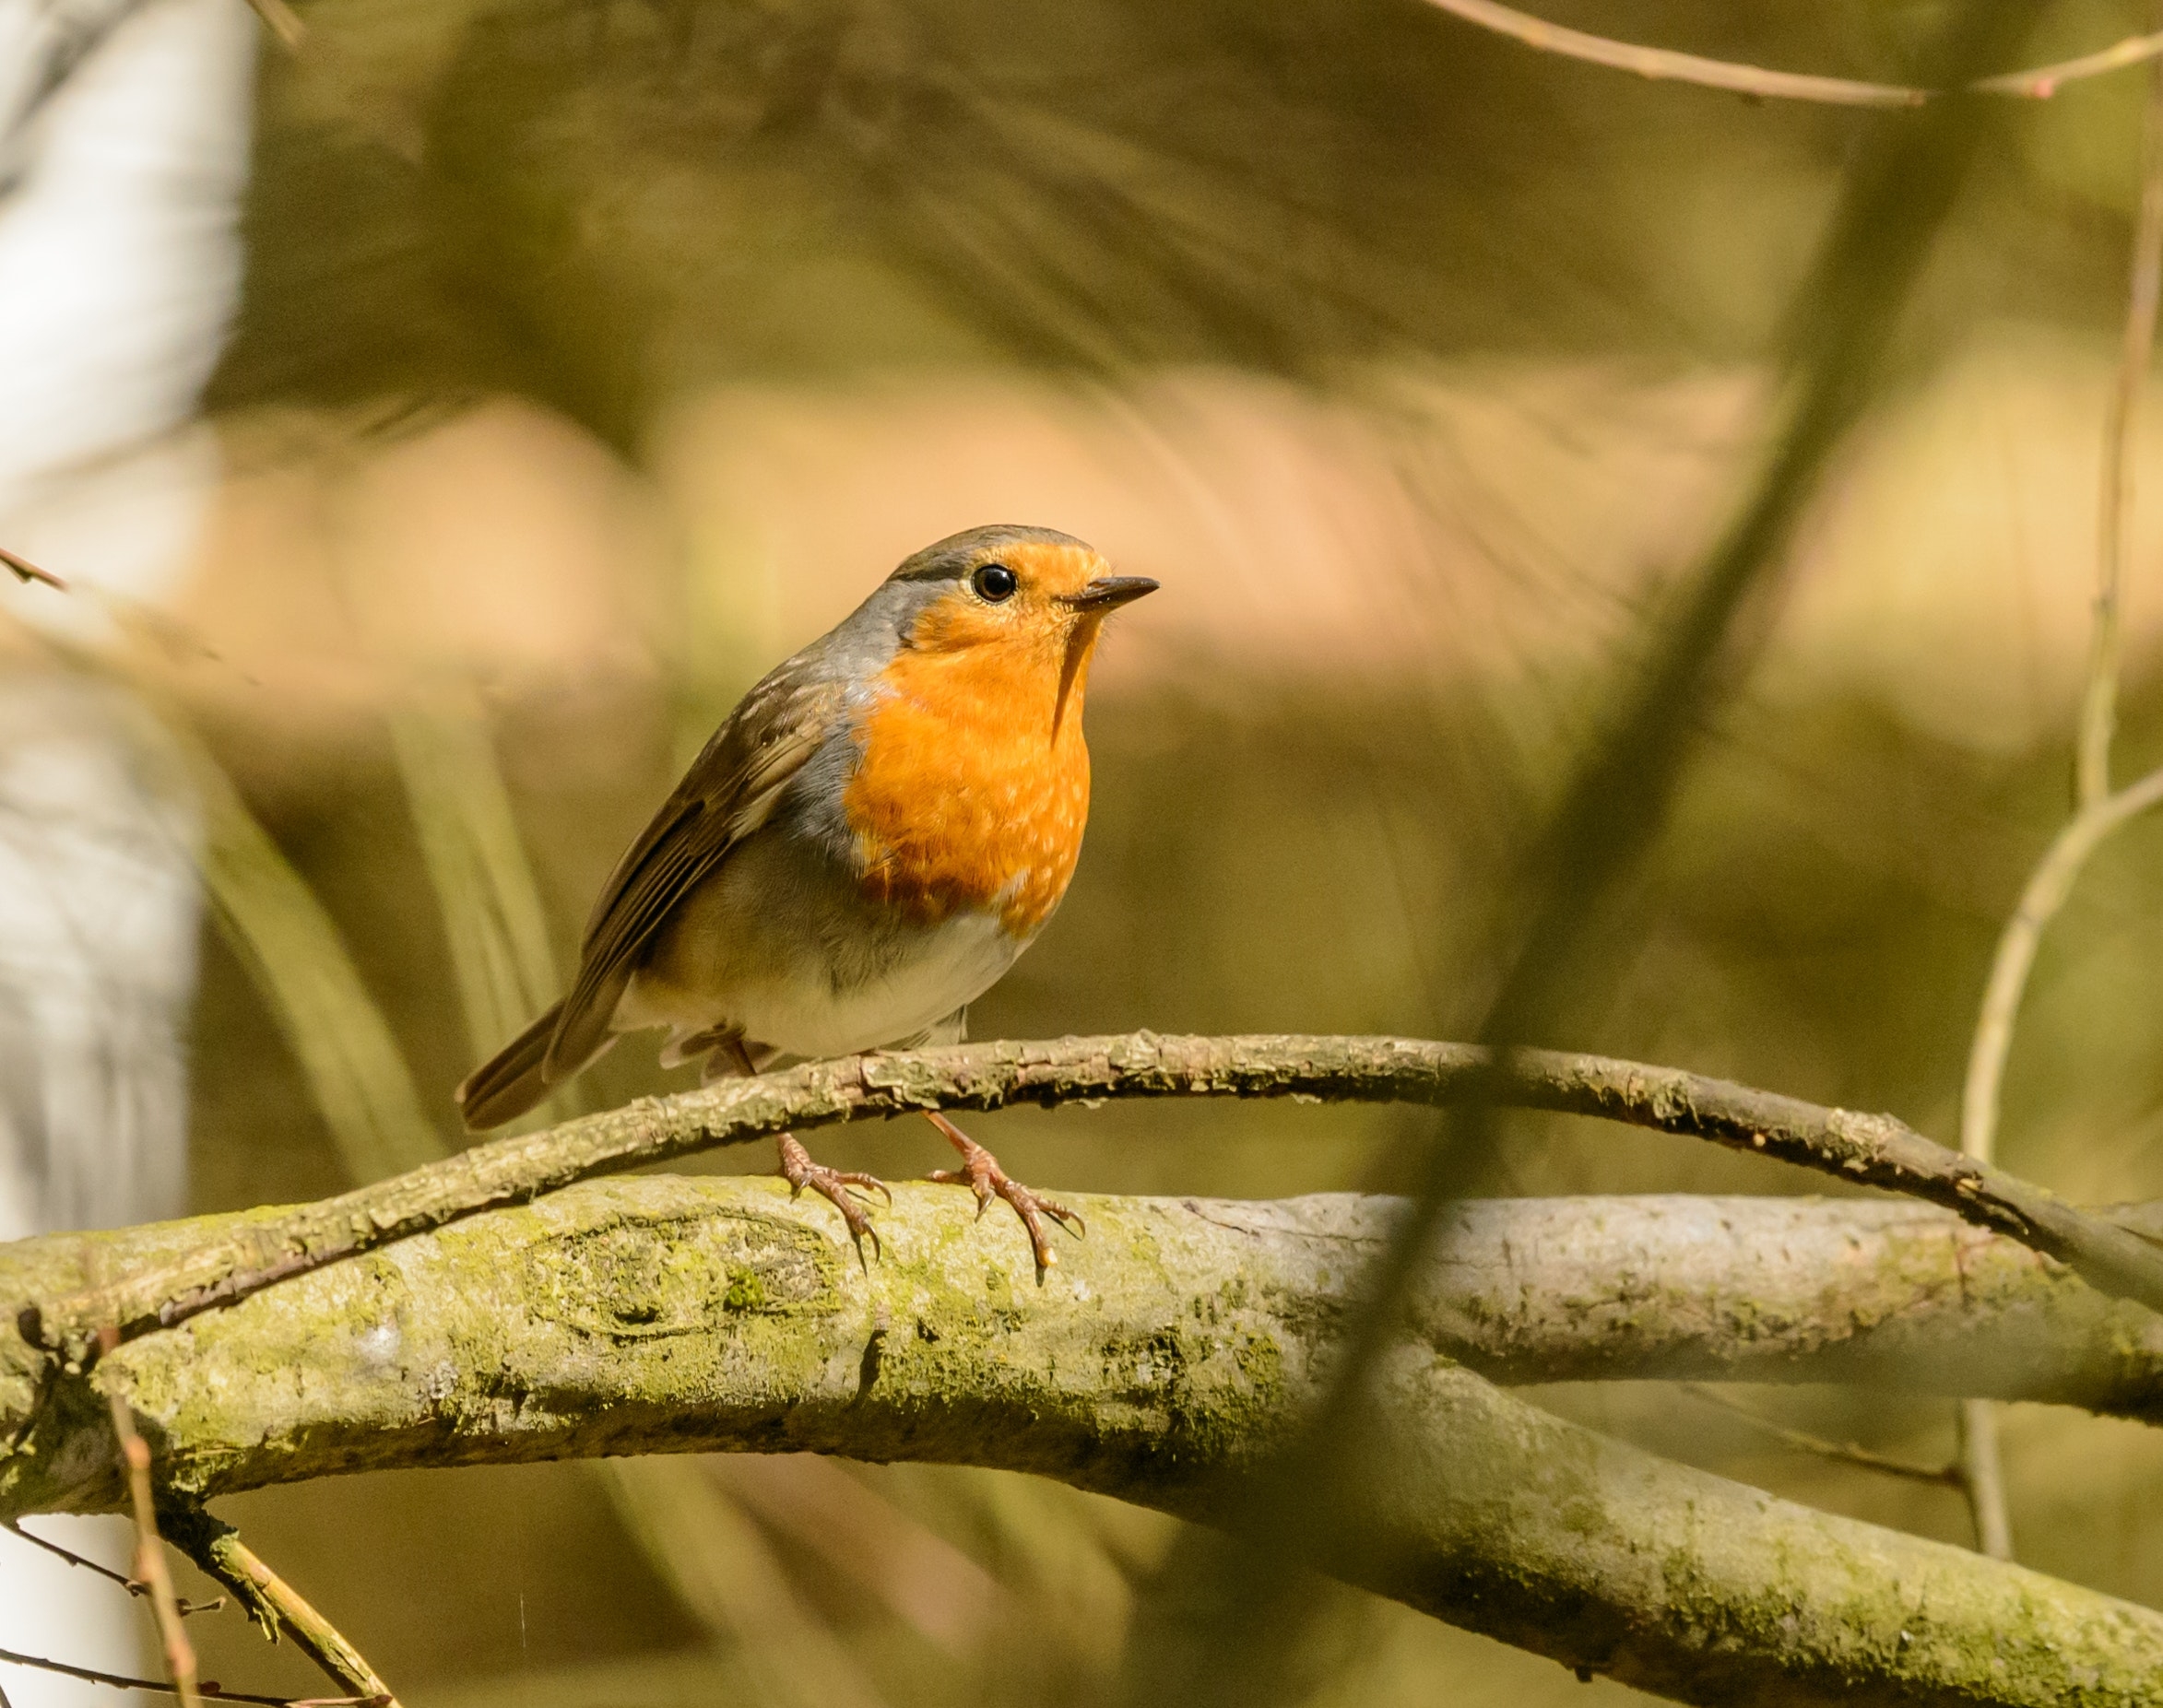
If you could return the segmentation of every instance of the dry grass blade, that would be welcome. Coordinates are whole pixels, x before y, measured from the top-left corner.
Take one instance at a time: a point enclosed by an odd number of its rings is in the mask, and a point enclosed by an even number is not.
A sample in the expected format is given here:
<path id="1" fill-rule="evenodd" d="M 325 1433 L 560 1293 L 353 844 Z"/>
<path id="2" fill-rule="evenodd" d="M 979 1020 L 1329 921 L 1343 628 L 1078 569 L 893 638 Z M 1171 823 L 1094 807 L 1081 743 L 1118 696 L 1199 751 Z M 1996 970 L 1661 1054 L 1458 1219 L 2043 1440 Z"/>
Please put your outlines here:
<path id="1" fill-rule="evenodd" d="M 154 674 L 127 654 L 113 657 L 53 642 L 53 655 L 80 670 L 117 677 L 142 698 L 184 772 L 203 817 L 197 866 L 215 917 L 296 1058 L 346 1171 L 356 1181 L 378 1179 L 421 1165 L 443 1154 L 394 1034 L 359 972 L 335 923 L 304 880 L 248 808 L 221 765 L 194 731 L 184 712 L 156 686 Z M 131 602 L 101 591 L 98 600 L 136 646 L 150 647 L 160 623 Z"/>
<path id="2" fill-rule="evenodd" d="M 250 0 L 250 6 L 288 52 L 297 52 L 307 33 L 305 25 L 286 0 Z"/>
<path id="3" fill-rule="evenodd" d="M 330 917 L 205 749 L 177 726 L 204 815 L 203 878 L 219 925 L 263 995 L 302 1070 L 349 1174 L 359 1182 L 386 1177 L 438 1159 L 443 1148 L 423 1109 L 404 1057 Z"/>
<path id="4" fill-rule="evenodd" d="M 700 1462 L 704 1470 L 733 1500 L 877 1597 L 888 1609 L 931 1642 L 960 1659 L 973 1655 L 986 1633 L 1013 1616 L 1004 1590 L 979 1564 L 839 1467 L 814 1455 L 715 1456 Z"/>
<path id="5" fill-rule="evenodd" d="M 556 976 L 546 915 L 480 707 L 468 694 L 440 693 L 392 715 L 394 750 L 449 944 L 462 1008 L 477 1059 L 524 1028 L 556 995 Z"/>
<path id="6" fill-rule="evenodd" d="M 463 1018 L 477 1057 L 516 1032 L 552 999 L 557 984 L 545 911 L 496 757 L 483 709 L 469 692 L 440 689 L 395 713 L 390 721 L 394 750 L 451 955 Z M 716 1626 L 715 1578 L 739 1579 L 773 1567 L 754 1529 L 713 1489 L 692 1494 L 707 1521 L 695 1529 L 656 1514 L 656 1485 L 683 1481 L 688 1467 L 664 1463 L 628 1472 L 604 1467 L 596 1474 L 625 1529 L 687 1610 L 713 1630 L 741 1636 L 736 1625 Z M 568 1086 L 511 1130 L 543 1124 L 550 1108 L 576 1110 L 577 1093 Z M 845 1655 L 808 1608 L 791 1608 L 781 1616 L 784 1625 L 817 1627 L 845 1663 Z M 758 1550 L 751 1558 L 720 1558 L 739 1542 Z"/>
<path id="7" fill-rule="evenodd" d="M 2124 823 L 2163 802 L 2163 770 L 2157 770 L 2068 821 L 2032 873 L 1997 945 L 1971 1045 L 1963 1095 L 1962 1151 L 1986 1163 L 1994 1156 L 2003 1079 L 2019 1009 L 2043 933 L 2063 906 L 2083 867 L 2099 844 Z"/>
<path id="8" fill-rule="evenodd" d="M 675 1459 L 640 1458 L 608 1461 L 600 1469 L 621 1492 L 617 1504 L 649 1559 L 686 1608 L 716 1635 L 731 1640 L 762 1700 L 779 1708 L 882 1708 L 881 1695 L 833 1631 L 795 1594 L 784 1567 L 751 1521 L 714 1486 L 696 1464 Z"/>
<path id="9" fill-rule="evenodd" d="M 1997 1403 L 1991 1400 L 1971 1398 L 1962 1401 L 1956 1412 L 1959 1448 L 1958 1484 L 1968 1500 L 1979 1551 L 1990 1558 L 2011 1561 L 2015 1554 L 1999 1440 Z"/>

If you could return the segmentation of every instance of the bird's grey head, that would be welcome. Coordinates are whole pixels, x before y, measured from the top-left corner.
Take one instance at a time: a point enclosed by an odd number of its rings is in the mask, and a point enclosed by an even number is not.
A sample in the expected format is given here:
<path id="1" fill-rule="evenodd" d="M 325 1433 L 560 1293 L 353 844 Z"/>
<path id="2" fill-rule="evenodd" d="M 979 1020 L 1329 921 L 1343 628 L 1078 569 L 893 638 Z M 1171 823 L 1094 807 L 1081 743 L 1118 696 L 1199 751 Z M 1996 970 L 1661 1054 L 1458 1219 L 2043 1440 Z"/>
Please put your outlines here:
<path id="1" fill-rule="evenodd" d="M 1062 549 L 1093 558 L 1096 555 L 1085 541 L 1058 530 L 1027 524 L 992 523 L 951 535 L 914 553 L 892 571 L 886 584 L 904 583 L 931 588 L 935 597 L 943 583 L 960 583 L 979 568 L 1009 555 L 1034 554 L 1033 548 Z"/>
<path id="2" fill-rule="evenodd" d="M 853 647 L 881 649 L 886 657 L 906 642 L 924 612 L 950 597 L 997 605 L 1024 580 L 1047 595 L 1082 587 L 1104 562 L 1084 541 L 1055 529 L 1001 523 L 971 528 L 934 542 L 904 560 L 842 627 Z"/>
<path id="3" fill-rule="evenodd" d="M 906 559 L 833 636 L 829 663 L 869 674 L 883 667 L 901 648 L 940 650 L 1021 642 L 1062 653 L 1072 641 L 1093 642 L 1097 625 L 1110 610 L 1156 588 L 1155 581 L 1110 575 L 1106 561 L 1085 542 L 1058 530 L 1022 524 L 989 524 L 947 536 Z"/>

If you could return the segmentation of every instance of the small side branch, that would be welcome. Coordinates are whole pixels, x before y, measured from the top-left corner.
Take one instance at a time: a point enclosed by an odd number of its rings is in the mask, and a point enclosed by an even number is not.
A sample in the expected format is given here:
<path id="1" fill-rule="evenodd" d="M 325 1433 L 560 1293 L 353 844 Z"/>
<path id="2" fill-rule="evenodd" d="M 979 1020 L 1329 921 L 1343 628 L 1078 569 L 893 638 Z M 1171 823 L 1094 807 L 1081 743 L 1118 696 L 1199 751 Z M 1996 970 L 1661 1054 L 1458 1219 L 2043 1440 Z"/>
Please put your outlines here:
<path id="1" fill-rule="evenodd" d="M 1053 1107 L 1103 1100 L 1205 1096 L 1448 1104 L 1473 1097 L 1683 1134 L 1936 1204 L 2066 1263 L 2100 1291 L 2163 1308 L 2163 1249 L 2027 1182 L 1935 1144 L 1889 1116 L 1841 1111 L 1672 1068 L 1553 1051 L 1516 1050 L 1498 1059 L 1476 1046 L 1393 1038 L 1262 1035 L 1202 1038 L 1139 1033 L 1040 1042 L 993 1042 L 836 1059 L 663 1098 L 503 1139 L 307 1207 L 237 1219 L 199 1246 L 87 1290 L 29 1304 L 22 1324 L 34 1342 L 79 1364 L 92 1355 L 100 1327 L 119 1324 L 124 1337 L 171 1325 L 299 1275 L 500 1206 L 529 1201 L 574 1183 L 776 1134 L 935 1109 L 985 1111 L 1022 1104 Z"/>
<path id="2" fill-rule="evenodd" d="M 1932 92 L 1922 88 L 1784 72 L 1617 41 L 1560 26 L 1488 0 L 1427 0 L 1439 10 L 1544 53 L 1627 72 L 1649 80 L 1681 82 L 1760 98 L 1879 109 L 1909 109 L 1930 100 Z"/>
<path id="3" fill-rule="evenodd" d="M 1963 1092 L 1962 1152 L 1987 1166 L 1994 1151 L 2003 1079 L 2019 1009 L 2044 932 L 2061 911 L 2085 865 L 2098 845 L 2122 824 L 2163 802 L 2163 770 L 2157 770 L 2068 820 L 2030 877 L 1997 945 L 1972 1041 Z"/>
<path id="4" fill-rule="evenodd" d="M 0 1663 L 115 1689 L 137 1690 L 160 1695 L 178 1695 L 177 1690 L 169 1683 L 91 1668 L 6 1649 L 0 1649 Z M 375 1699 L 346 1697 L 297 1699 L 221 1689 L 211 1683 L 201 1687 L 201 1696 L 207 1701 L 260 1705 L 264 1708 L 383 1708 Z M 0 1704 L 6 1702 L 5 1694 L 0 1694 Z"/>
<path id="5" fill-rule="evenodd" d="M 120 1586 L 132 1596 L 144 1596 L 150 1593 L 147 1584 L 28 1530 L 18 1520 L 6 1520 L 4 1526 L 20 1540 L 63 1561 L 70 1566 L 85 1570 Z M 182 1598 L 177 1601 L 178 1611 L 183 1617 L 219 1610 L 227 1604 L 224 1596 L 207 1603 L 199 1603 Z"/>
<path id="6" fill-rule="evenodd" d="M 169 1512 L 166 1525 L 173 1541 L 202 1570 L 230 1591 L 271 1643 L 283 1633 L 290 1633 L 297 1645 L 333 1680 L 354 1694 L 343 1700 L 372 1704 L 376 1708 L 401 1708 L 392 1691 L 356 1648 L 328 1620 L 242 1542 L 237 1531 L 197 1506 Z"/>
<path id="7" fill-rule="evenodd" d="M 18 581 L 25 583 L 37 583 L 57 590 L 66 591 L 66 583 L 63 579 L 14 552 L 0 547 L 0 565 L 13 573 Z"/>
<path id="8" fill-rule="evenodd" d="M 2035 68 L 1979 79 L 1972 87 L 1977 92 L 2047 100 L 2071 84 L 2163 58 L 2163 30 L 2126 38 L 2108 48 Z"/>
<path id="9" fill-rule="evenodd" d="M 1693 1384 L 1684 1389 L 1693 1397 L 1733 1416 L 1754 1431 L 1794 1451 L 1900 1479 L 1956 1488 L 1963 1487 L 1965 1476 L 1957 1465 L 1934 1467 L 1920 1465 L 1879 1453 L 1852 1443 L 1834 1442 L 1782 1424 L 1764 1417 L 1714 1389 Z"/>

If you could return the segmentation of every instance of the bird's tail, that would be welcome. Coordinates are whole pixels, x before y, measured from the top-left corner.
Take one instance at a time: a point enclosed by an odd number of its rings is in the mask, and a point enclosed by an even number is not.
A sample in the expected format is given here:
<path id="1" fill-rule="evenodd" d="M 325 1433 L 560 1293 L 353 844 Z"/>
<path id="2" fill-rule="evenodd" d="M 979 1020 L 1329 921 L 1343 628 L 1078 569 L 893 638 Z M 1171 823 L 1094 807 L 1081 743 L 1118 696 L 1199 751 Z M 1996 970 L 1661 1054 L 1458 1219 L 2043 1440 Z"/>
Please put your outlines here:
<path id="1" fill-rule="evenodd" d="M 518 1117 L 544 1100 L 555 1083 L 544 1076 L 544 1065 L 563 1006 L 558 1002 L 465 1080 L 454 1094 L 468 1131 L 484 1132 Z"/>

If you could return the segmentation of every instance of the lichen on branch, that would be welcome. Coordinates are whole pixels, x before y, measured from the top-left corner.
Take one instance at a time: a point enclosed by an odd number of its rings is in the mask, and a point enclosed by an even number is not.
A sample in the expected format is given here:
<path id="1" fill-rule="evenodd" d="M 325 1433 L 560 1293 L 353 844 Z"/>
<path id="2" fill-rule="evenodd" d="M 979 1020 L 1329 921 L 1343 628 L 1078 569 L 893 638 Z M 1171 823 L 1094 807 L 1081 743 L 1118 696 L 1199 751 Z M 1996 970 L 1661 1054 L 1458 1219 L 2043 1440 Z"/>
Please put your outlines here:
<path id="1" fill-rule="evenodd" d="M 124 1397 L 179 1502 L 360 1469 L 697 1450 L 816 1451 L 869 1459 L 928 1459 L 1034 1472 L 1194 1518 L 1226 1516 L 1242 1479 L 1291 1437 L 1356 1302 L 1365 1257 L 1401 1207 L 1344 1196 L 1269 1205 L 1084 1198 L 1091 1236 L 1040 1281 L 1018 1226 L 975 1219 L 951 1188 L 904 1186 L 886 1219 L 886 1259 L 861 1266 L 823 1204 L 791 1201 L 778 1181 L 643 1177 L 588 1184 L 401 1241 L 124 1345 L 80 1375 L 16 1336 L 0 1335 L 0 1515 L 115 1504 L 106 1394 Z M 1464 1206 L 1382 1371 L 1378 1452 L 1318 1544 L 1317 1565 L 1454 1622 L 1681 1700 L 1710 1703 L 2145 1703 L 2163 1666 L 2163 1616 L 1952 1548 L 1814 1512 L 1611 1442 L 1520 1403 L 1435 1349 L 1446 1344 L 1536 1373 L 1526 1324 L 1553 1349 L 1575 1287 L 1600 1290 L 1596 1258 L 1558 1250 L 1551 1207 Z M 1773 1206 L 1805 1244 L 1846 1219 L 1887 1257 L 1841 1337 L 1838 1306 L 1821 1299 L 1789 1347 L 1868 1339 L 1860 1320 L 1905 1301 L 1941 1347 L 1959 1333 L 1939 1260 L 1989 1268 L 2007 1244 L 1909 1206 Z M 102 1264 L 159 1261 L 272 1213 L 0 1248 L 0 1283 L 20 1295 L 60 1291 Z M 2051 1297 L 2077 1299 L 2080 1284 L 2015 1247 L 1971 1335 Z M 1608 1257 L 1625 1276 L 1679 1205 L 1578 1200 L 1563 1214 L 1608 1222 Z M 1723 1318 L 1717 1290 L 1670 1307 L 1670 1357 Z M 1495 1313 L 1505 1268 L 1536 1293 L 1544 1270 L 1555 1311 Z M 1730 1290 L 1779 1278 L 1765 1264 L 1737 1268 Z M 2098 1340 L 2124 1325 L 2088 1293 Z"/>
<path id="2" fill-rule="evenodd" d="M 218 1238 L 95 1288 L 32 1301 L 27 1328 L 41 1344 L 82 1362 L 105 1325 L 135 1334 L 238 1300 L 276 1282 L 500 1206 L 529 1200 L 577 1182 L 779 1133 L 933 1109 L 990 1110 L 1025 1102 L 1050 1107 L 1101 1100 L 1195 1096 L 1448 1103 L 1473 1099 L 1588 1115 L 1696 1137 L 1937 1204 L 2066 1263 L 2101 1291 L 2163 1308 L 2163 1250 L 2123 1228 L 2074 1207 L 2046 1190 L 1928 1140 L 1891 1117 L 1831 1109 L 1680 1070 L 1563 1052 L 1517 1050 L 1497 1058 L 1477 1046 L 1386 1037 L 1248 1036 L 1169 1037 L 1140 1033 L 1031 1042 L 993 1042 L 838 1058 L 627 1106 L 533 1134 L 506 1137 L 323 1202 L 235 1224 Z"/>

